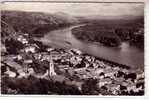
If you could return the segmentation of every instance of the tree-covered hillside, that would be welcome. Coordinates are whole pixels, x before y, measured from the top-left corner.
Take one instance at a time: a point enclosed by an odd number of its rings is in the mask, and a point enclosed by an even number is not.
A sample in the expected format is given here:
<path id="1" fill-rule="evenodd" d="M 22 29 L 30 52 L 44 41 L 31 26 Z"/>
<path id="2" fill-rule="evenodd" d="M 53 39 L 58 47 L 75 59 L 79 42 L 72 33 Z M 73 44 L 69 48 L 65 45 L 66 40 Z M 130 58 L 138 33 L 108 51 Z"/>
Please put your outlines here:
<path id="1" fill-rule="evenodd" d="M 42 36 L 42 34 L 44 34 L 48 32 L 57 28 L 69 26 L 69 25 L 77 23 L 77 21 L 73 19 L 75 19 L 75 18 L 67 20 L 66 20 L 67 18 L 62 17 L 52 14 L 43 13 L 37 12 L 32 12 L 16 11 L 2 11 L 1 14 L 1 18 L 3 22 L 12 27 L 13 27 L 16 32 L 21 32 L 30 34 L 36 36 L 34 35 L 38 36 Z M 2 30 L 4 29 L 2 25 Z M 73 20 L 75 21 L 72 21 Z"/>

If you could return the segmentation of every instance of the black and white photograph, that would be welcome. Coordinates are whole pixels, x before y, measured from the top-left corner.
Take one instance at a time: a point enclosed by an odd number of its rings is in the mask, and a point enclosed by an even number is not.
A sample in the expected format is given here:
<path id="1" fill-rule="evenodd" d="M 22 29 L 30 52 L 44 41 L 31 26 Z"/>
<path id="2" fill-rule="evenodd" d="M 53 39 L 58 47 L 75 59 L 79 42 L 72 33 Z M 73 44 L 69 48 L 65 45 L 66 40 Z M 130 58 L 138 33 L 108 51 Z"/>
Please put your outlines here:
<path id="1" fill-rule="evenodd" d="M 92 2 L 85 2 L 80 2 L 3 2 L 1 8 L 1 81 L 1 94 L 4 95 L 79 95 L 84 96 L 88 95 L 103 96 L 145 96 L 144 52 L 144 2 Z"/>

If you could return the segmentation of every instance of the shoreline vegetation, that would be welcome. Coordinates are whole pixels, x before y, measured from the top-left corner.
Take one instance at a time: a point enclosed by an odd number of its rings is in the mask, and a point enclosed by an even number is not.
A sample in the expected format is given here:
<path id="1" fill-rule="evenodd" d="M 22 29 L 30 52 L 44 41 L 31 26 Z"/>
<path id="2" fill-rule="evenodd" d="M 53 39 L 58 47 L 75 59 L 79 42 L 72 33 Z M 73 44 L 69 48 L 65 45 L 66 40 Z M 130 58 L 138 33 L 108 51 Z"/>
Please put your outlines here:
<path id="1" fill-rule="evenodd" d="M 34 28 L 39 23 L 34 23 L 36 20 L 41 18 L 41 17 L 35 17 L 39 14 L 32 15 L 32 17 L 29 17 L 31 13 L 29 14 L 28 19 L 22 19 L 25 18 L 24 13 L 18 14 L 18 12 L 12 13 L 11 14 L 7 12 L 6 14 L 2 12 L 2 20 L 8 24 L 2 23 L 2 33 L 1 68 L 1 90 L 2 94 L 14 94 L 18 95 L 23 94 L 35 94 L 58 95 L 144 95 L 144 70 L 142 71 L 139 69 L 134 71 L 134 70 L 127 66 L 119 64 L 113 62 L 98 58 L 92 56 L 87 54 L 83 54 L 80 50 L 75 49 L 71 49 L 67 50 L 60 48 L 54 48 L 50 46 L 45 45 L 41 42 L 33 39 L 34 38 L 32 34 Z M 34 21 L 29 23 L 31 23 L 33 27 L 27 24 L 30 20 Z M 45 20 L 50 18 L 42 17 Z M 49 73 L 52 71 L 54 73 Z M 28 21 L 25 23 L 26 20 Z"/>

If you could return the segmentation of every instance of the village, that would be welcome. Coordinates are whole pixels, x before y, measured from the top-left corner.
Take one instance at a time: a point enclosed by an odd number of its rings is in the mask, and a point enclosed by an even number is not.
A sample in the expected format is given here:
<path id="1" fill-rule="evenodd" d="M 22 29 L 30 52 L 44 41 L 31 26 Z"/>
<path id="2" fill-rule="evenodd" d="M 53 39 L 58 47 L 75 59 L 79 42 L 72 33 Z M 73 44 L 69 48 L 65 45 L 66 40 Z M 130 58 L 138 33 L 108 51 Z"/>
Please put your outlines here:
<path id="1" fill-rule="evenodd" d="M 66 94 L 81 95 L 137 95 L 144 95 L 144 72 L 139 70 L 138 68 L 137 72 L 130 69 L 131 68 L 126 68 L 119 65 L 112 64 L 101 60 L 97 58 L 84 53 L 79 50 L 74 48 L 67 50 L 60 48 L 55 48 L 48 46 L 43 45 L 40 41 L 36 41 L 27 34 L 17 33 L 15 36 L 5 39 L 5 45 L 6 46 L 2 45 L 1 56 L 1 74 L 3 82 L 5 82 L 9 79 L 10 84 L 7 84 L 7 86 L 2 86 L 9 89 L 6 90 L 2 88 L 2 93 L 13 94 L 21 94 L 25 93 L 28 94 L 31 92 L 23 92 L 19 87 L 13 88 L 10 86 L 16 82 L 10 82 L 10 79 L 15 81 L 15 79 L 19 80 L 24 79 L 28 79 L 29 77 L 33 77 L 39 79 L 49 81 L 56 83 L 65 84 L 64 86 L 76 86 L 76 92 L 74 88 L 72 90 L 67 93 Z M 44 93 L 49 94 L 52 92 L 52 94 L 65 94 L 64 91 L 60 90 L 56 91 L 57 88 L 52 88 L 52 86 Z M 13 45 L 17 43 L 17 46 Z M 1 85 L 5 85 L 4 83 Z M 38 93 L 37 91 L 34 93 Z"/>

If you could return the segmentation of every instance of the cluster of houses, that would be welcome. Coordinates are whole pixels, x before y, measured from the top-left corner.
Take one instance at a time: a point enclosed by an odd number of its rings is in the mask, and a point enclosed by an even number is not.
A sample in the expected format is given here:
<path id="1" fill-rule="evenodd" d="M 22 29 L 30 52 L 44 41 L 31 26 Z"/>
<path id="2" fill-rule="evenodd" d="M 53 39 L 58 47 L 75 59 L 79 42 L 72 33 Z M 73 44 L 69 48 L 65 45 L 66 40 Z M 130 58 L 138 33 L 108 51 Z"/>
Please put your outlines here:
<path id="1" fill-rule="evenodd" d="M 131 70 L 114 65 L 112 67 L 111 65 L 92 56 L 85 54 L 83 54 L 80 50 L 74 49 L 66 50 L 62 49 L 58 49 L 50 47 L 46 47 L 44 51 L 40 51 L 41 48 L 35 43 L 30 43 L 30 41 L 27 35 L 23 36 L 25 35 L 20 34 L 15 37 L 17 41 L 21 42 L 24 47 L 22 50 L 21 48 L 19 53 L 11 56 L 12 55 L 5 55 L 2 60 L 2 77 L 6 76 L 14 78 L 28 78 L 29 76 L 33 76 L 37 78 L 44 78 L 63 75 L 69 79 L 73 80 L 76 84 L 78 80 L 79 81 L 85 82 L 83 81 L 91 78 L 98 80 L 96 86 L 97 84 L 97 88 L 102 88 L 106 91 L 113 95 L 128 95 L 134 93 L 139 93 L 144 91 L 144 72 L 136 73 L 132 73 L 132 71 Z M 81 86 L 78 86 L 79 90 L 82 90 Z M 103 93 L 99 93 L 99 95 L 102 94 Z"/>
<path id="2" fill-rule="evenodd" d="M 122 68 L 118 66 L 112 66 L 107 63 L 104 62 L 99 60 L 92 56 L 79 54 L 80 53 L 76 54 L 71 52 L 67 54 L 69 58 L 69 63 L 64 63 L 67 65 L 67 69 L 65 65 L 65 68 L 69 74 L 70 76 L 71 77 L 76 76 L 80 79 L 78 80 L 86 80 L 91 78 L 94 79 L 98 80 L 97 83 L 97 87 L 100 88 L 105 87 L 106 91 L 113 95 L 129 95 L 131 94 L 136 95 L 143 92 L 144 88 L 144 73 L 143 71 L 138 73 L 136 73 L 130 69 L 124 68 Z M 72 64 L 72 67 L 71 67 L 67 64 Z M 62 70 L 64 70 L 63 68 Z"/>

